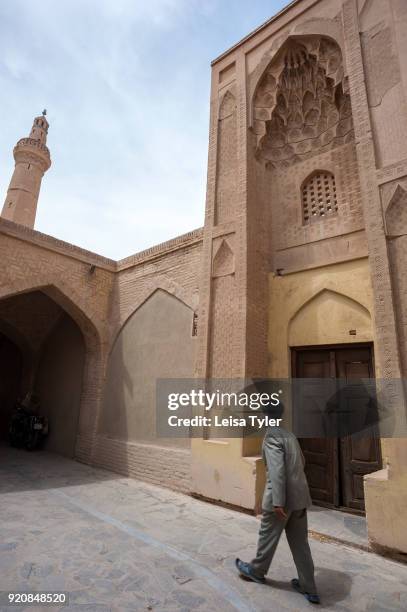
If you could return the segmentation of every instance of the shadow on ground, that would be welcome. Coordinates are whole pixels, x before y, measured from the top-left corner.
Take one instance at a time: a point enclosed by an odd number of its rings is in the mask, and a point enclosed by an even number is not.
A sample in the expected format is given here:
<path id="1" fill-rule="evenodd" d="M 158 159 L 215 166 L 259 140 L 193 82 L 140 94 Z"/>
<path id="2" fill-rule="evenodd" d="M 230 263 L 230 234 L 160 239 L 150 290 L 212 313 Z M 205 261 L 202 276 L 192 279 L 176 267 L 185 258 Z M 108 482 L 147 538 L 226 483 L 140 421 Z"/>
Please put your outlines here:
<path id="1" fill-rule="evenodd" d="M 78 463 L 71 459 L 42 450 L 38 450 L 30 452 L 23 449 L 18 449 L 2 444 L 0 448 L 0 493 L 3 494 L 35 490 L 55 488 L 63 488 L 69 486 L 84 485 L 99 482 L 117 480 L 125 476 L 117 474 L 87 465 L 81 464 L 81 470 L 77 469 Z M 52 463 L 52 472 L 48 468 Z"/>
<path id="2" fill-rule="evenodd" d="M 345 600 L 348 596 L 351 590 L 352 582 L 351 576 L 343 572 L 322 568 L 316 568 L 316 581 L 319 593 L 323 594 L 323 599 L 322 603 L 324 608 L 332 606 L 341 601 Z M 277 580 L 267 579 L 266 584 L 273 588 L 290 592 L 294 592 L 290 582 Z M 293 579 L 295 576 L 295 571 L 293 571 Z"/>

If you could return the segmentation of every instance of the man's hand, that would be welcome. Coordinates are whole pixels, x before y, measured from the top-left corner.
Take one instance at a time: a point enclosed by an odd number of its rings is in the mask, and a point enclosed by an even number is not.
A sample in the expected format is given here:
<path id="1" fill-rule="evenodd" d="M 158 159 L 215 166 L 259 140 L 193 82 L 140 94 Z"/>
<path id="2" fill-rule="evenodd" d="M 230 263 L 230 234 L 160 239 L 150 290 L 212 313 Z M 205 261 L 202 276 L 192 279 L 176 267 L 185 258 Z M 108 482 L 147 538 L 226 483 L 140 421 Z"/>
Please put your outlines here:
<path id="1" fill-rule="evenodd" d="M 282 520 L 286 519 L 287 517 L 287 515 L 284 509 L 284 507 L 274 506 L 274 511 L 279 519 Z"/>

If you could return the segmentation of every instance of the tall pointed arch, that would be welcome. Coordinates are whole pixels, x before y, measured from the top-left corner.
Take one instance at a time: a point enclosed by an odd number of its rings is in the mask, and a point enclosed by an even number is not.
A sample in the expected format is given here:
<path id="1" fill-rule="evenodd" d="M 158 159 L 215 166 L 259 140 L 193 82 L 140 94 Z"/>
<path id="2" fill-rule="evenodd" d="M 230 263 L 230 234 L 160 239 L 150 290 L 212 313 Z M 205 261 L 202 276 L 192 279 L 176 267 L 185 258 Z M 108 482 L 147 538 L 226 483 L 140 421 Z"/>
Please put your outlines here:
<path id="1" fill-rule="evenodd" d="M 238 166 L 237 147 L 237 106 L 235 96 L 229 89 L 220 101 L 218 117 L 217 171 L 215 221 L 218 224 L 230 221 L 233 217 L 236 205 L 237 193 L 237 170 Z"/>
<path id="2" fill-rule="evenodd" d="M 398 184 L 394 192 L 386 211 L 386 225 L 387 235 L 393 237 L 407 234 L 407 190 L 399 184 Z"/>

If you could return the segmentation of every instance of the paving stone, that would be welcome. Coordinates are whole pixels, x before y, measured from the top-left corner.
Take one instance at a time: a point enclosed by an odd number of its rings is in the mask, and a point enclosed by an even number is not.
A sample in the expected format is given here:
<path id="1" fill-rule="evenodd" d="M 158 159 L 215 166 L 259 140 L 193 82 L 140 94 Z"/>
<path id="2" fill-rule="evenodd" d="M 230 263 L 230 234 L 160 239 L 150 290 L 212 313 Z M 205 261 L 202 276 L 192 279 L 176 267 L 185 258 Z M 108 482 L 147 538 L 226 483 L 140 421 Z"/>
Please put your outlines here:
<path id="1" fill-rule="evenodd" d="M 236 556 L 249 560 L 254 555 L 259 524 L 258 519 L 129 479 L 123 479 L 95 469 L 48 454 L 29 455 L 16 452 L 2 456 L 2 472 L 8 494 L 2 497 L 0 508 L 0 590 L 37 590 L 46 587 L 70 591 L 70 604 L 62 611 L 87 610 L 185 612 L 195 609 L 201 612 L 231 612 L 236 609 L 246 612 L 280 612 L 310 610 L 304 598 L 291 590 L 290 579 L 296 575 L 287 542 L 283 536 L 272 565 L 266 586 L 242 581 L 236 574 L 234 560 Z M 407 570 L 406 566 L 367 552 L 329 543 L 310 540 L 316 567 L 316 578 L 323 604 L 320 609 L 372 612 L 407 610 Z M 149 503 L 155 511 L 149 513 Z M 0 479 L 1 493 L 4 482 Z"/>

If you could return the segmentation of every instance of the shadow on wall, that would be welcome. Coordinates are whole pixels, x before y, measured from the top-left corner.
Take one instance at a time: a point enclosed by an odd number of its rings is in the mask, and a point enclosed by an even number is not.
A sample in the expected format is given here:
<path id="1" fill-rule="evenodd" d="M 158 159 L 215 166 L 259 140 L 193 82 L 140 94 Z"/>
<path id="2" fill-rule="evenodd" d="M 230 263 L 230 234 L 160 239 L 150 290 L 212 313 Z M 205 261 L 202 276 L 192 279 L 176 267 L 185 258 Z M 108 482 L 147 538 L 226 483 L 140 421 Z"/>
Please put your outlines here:
<path id="1" fill-rule="evenodd" d="M 158 378 L 188 378 L 194 375 L 195 340 L 192 335 L 193 319 L 193 310 L 180 300 L 162 289 L 158 289 L 132 314 L 120 331 L 110 355 L 98 432 L 105 441 L 105 448 L 98 447 L 98 464 L 108 466 L 122 473 L 128 473 L 155 482 L 159 482 L 158 470 L 167 453 L 162 448 L 168 448 L 167 459 L 171 456 L 168 450 L 189 452 L 191 440 L 176 438 L 156 438 L 156 382 Z M 128 465 L 129 459 L 127 442 L 132 443 L 132 466 Z"/>
<path id="2" fill-rule="evenodd" d="M 110 356 L 108 367 L 100 427 L 100 433 L 124 440 L 157 443 L 161 445 L 188 448 L 191 441 L 177 438 L 156 440 L 156 404 L 155 400 L 156 380 L 160 378 L 187 378 L 193 376 L 195 349 L 192 329 L 193 311 L 178 299 L 163 290 L 157 290 L 133 313 L 119 333 Z"/>
<path id="3" fill-rule="evenodd" d="M 74 457 L 79 416 L 85 358 L 85 343 L 81 332 L 76 324 L 68 315 L 64 313 L 45 341 L 40 358 L 36 379 L 36 390 L 41 400 L 41 413 L 48 417 L 50 425 L 49 435 L 46 440 L 45 447 L 48 451 L 56 452 L 68 457 Z"/>

